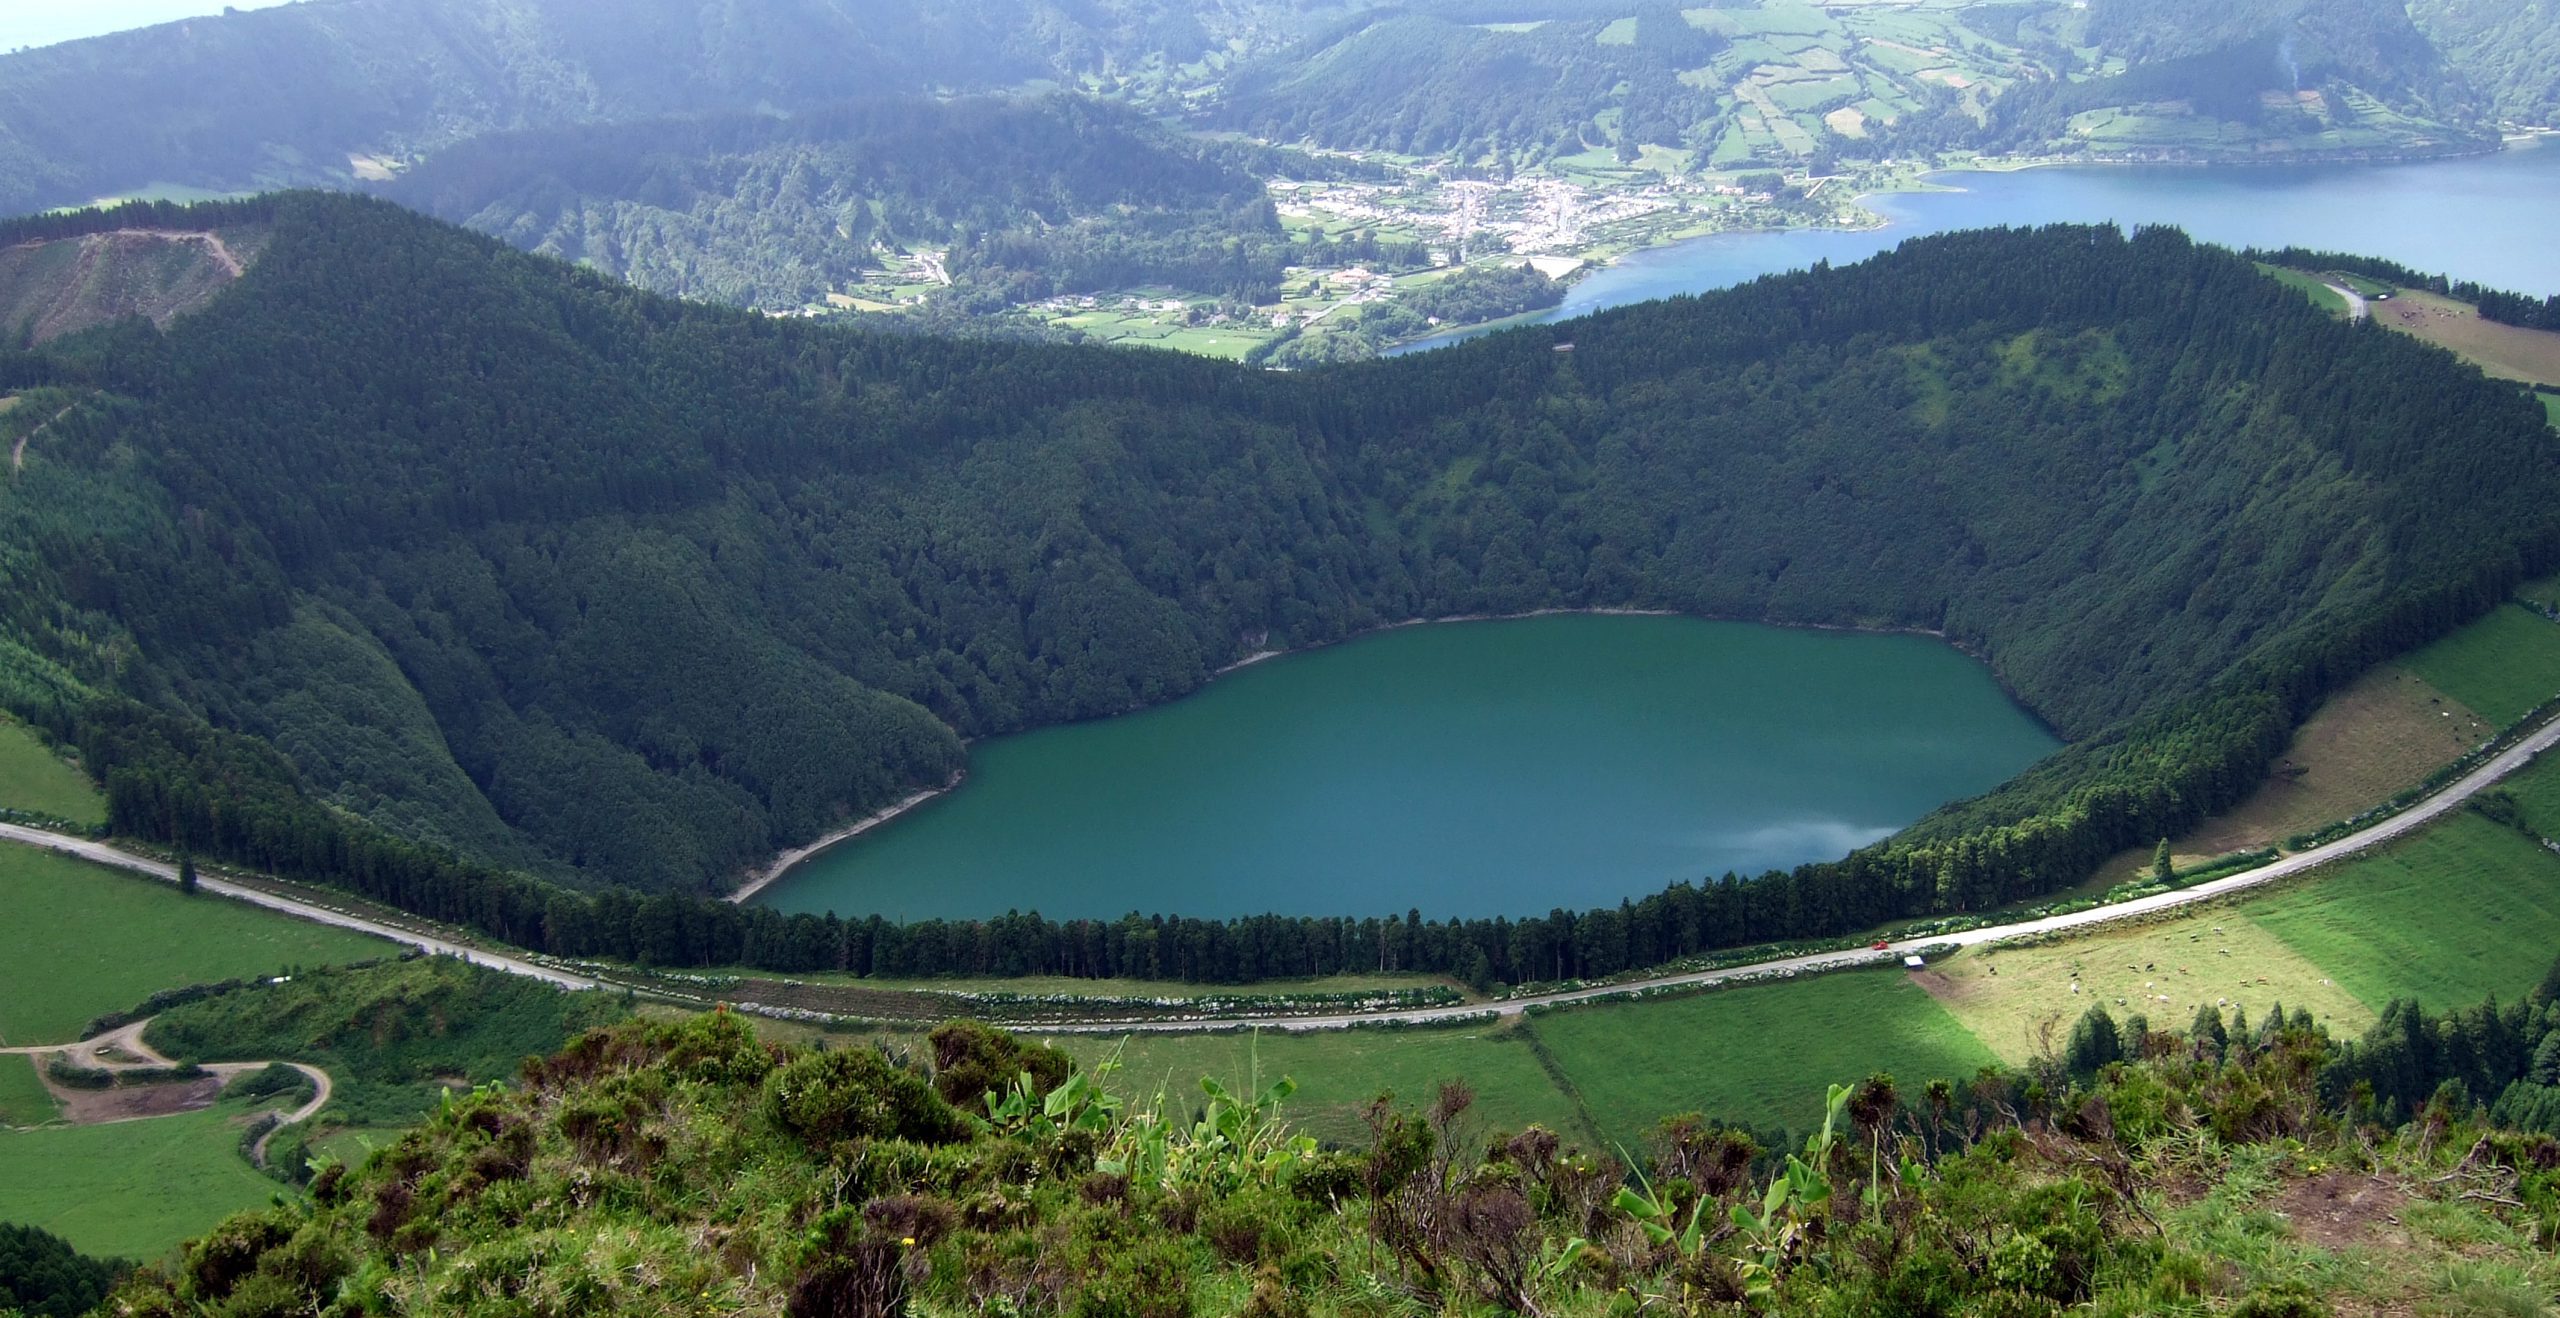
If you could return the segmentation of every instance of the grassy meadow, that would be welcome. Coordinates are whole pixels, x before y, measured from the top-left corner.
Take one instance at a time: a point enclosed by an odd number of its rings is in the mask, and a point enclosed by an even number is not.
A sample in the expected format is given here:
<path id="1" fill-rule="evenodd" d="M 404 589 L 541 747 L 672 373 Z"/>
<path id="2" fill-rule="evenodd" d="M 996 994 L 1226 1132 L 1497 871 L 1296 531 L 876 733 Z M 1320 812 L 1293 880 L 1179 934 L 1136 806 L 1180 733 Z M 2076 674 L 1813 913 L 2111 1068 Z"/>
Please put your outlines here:
<path id="1" fill-rule="evenodd" d="M 2348 313 L 2347 302 L 2319 276 L 2288 268 L 2260 263 L 2259 269 L 2278 282 L 2302 293 L 2318 307 L 2342 317 Z"/>
<path id="2" fill-rule="evenodd" d="M 25 724 L 0 715 L 0 808 L 13 809 L 92 826 L 104 823 L 106 815 L 104 798 L 80 771 L 52 751 Z"/>
<path id="3" fill-rule="evenodd" d="M 2560 692 L 2560 626 L 2516 604 L 2502 605 L 2477 622 L 2408 656 L 2400 663 L 2449 698 L 2477 713 L 2489 726 L 2479 731 L 2479 740 L 2514 721 Z"/>
<path id="4" fill-rule="evenodd" d="M 208 895 L 186 896 L 170 885 L 22 846 L 0 844 L 0 1042 L 17 1045 L 72 1042 L 86 1023 L 105 1012 L 132 1007 L 156 991 L 185 985 L 390 955 L 397 949 L 375 938 L 305 922 Z"/>
<path id="5" fill-rule="evenodd" d="M 2560 859 L 2518 832 L 2467 811 L 2452 816 L 2411 839 L 2337 867 L 2335 871 L 2247 904 L 2246 918 L 2322 969 L 2376 1013 L 2394 997 L 2415 996 L 2437 1010 L 2467 1005 L 2494 993 L 2508 1001 L 2539 983 L 2560 952 Z"/>
<path id="6" fill-rule="evenodd" d="M 36 1064 L 40 1059 L 22 1055 L 0 1055 L 0 1127 L 22 1127 L 40 1125 L 52 1120 L 58 1115 L 58 1110 L 49 1092 L 40 1079 Z"/>
<path id="7" fill-rule="evenodd" d="M 1901 971 L 1858 971 L 1722 990 L 1684 998 L 1563 1010 L 1537 1016 L 1534 1029 L 1607 1138 L 1635 1148 L 1661 1117 L 1691 1110 L 1726 1120 L 1801 1130 L 1818 1124 L 1827 1084 L 1855 1081 L 1881 1070 L 1913 1085 L 1933 1078 L 1967 1076 L 1997 1059 L 1952 1016 Z"/>
<path id="8" fill-rule="evenodd" d="M 62 1236 L 83 1252 L 94 1256 L 157 1260 L 231 1213 L 266 1206 L 282 1187 L 252 1167 L 238 1150 L 238 1128 L 254 1106 L 227 1101 L 203 1110 L 147 1120 L 0 1133 L 0 1220 L 33 1225 Z"/>
<path id="9" fill-rule="evenodd" d="M 1350 1142 L 1366 1137 L 1361 1111 L 1380 1091 L 1392 1091 L 1399 1102 L 1412 1107 L 1429 1102 L 1444 1082 L 1463 1078 L 1476 1092 L 1475 1114 L 1482 1120 L 1512 1130 L 1534 1122 L 1565 1133 L 1580 1128 L 1572 1103 L 1549 1076 L 1517 1025 L 1472 1024 L 1436 1029 L 1370 1029 L 1307 1034 L 1132 1035 L 1123 1040 L 1080 1036 L 1057 1040 L 1086 1065 L 1117 1055 L 1122 1068 L 1114 1083 L 1132 1097 L 1164 1093 L 1195 1099 L 1201 1076 L 1215 1077 L 1231 1089 L 1241 1089 L 1257 1065 L 1264 1083 L 1286 1074 L 1300 1085 L 1287 1110 L 1298 1125 L 1323 1139 Z"/>

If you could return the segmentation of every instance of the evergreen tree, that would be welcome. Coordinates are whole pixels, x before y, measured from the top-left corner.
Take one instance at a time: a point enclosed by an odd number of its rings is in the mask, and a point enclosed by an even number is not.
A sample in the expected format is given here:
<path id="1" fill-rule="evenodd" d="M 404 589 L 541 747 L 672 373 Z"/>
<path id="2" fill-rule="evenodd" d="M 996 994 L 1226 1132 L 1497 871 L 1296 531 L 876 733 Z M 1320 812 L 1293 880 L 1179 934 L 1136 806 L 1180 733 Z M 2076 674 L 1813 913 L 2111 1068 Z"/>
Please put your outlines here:
<path id="1" fill-rule="evenodd" d="M 2169 839 L 2164 837 L 2157 843 L 2152 864 L 2152 876 L 2156 881 L 2164 883 L 2172 881 L 2174 877 L 2174 871 Z"/>
<path id="2" fill-rule="evenodd" d="M 2063 1059 L 2066 1070 L 2075 1078 L 2086 1080 L 2108 1065 L 2123 1059 L 2125 1054 L 2123 1041 L 2116 1022 L 2103 1006 L 2093 1005 L 2076 1023 L 2070 1036 Z"/>
<path id="3" fill-rule="evenodd" d="M 190 851 L 181 851 L 178 863 L 177 883 L 181 892 L 190 895 L 198 892 L 200 883 L 197 867 Z"/>

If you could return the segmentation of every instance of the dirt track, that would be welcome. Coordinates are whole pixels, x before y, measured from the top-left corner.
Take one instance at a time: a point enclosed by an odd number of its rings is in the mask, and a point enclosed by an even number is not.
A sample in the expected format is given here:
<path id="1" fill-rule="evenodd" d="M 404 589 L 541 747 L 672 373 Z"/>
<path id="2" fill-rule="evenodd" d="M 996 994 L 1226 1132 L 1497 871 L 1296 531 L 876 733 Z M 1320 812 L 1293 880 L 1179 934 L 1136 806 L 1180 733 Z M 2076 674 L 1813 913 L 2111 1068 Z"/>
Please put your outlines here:
<path id="1" fill-rule="evenodd" d="M 92 1096 L 134 1095 L 145 1090 L 71 1091 L 47 1083 L 72 1125 L 86 1125 L 150 1119 L 205 1107 L 233 1078 L 276 1064 L 268 1061 L 209 1063 L 202 1068 L 212 1079 L 176 1095 L 178 1102 L 135 1105 L 110 1102 L 91 1105 L 92 1116 L 83 1116 L 77 1099 Z M 0 1055 L 42 1056 L 61 1053 L 75 1066 L 112 1072 L 177 1065 L 175 1061 L 150 1046 L 143 1038 L 151 1017 L 71 1044 L 0 1047 Z M 313 1082 L 314 1097 L 277 1120 L 250 1149 L 251 1162 L 264 1168 L 269 1142 L 285 1127 L 307 1121 L 323 1109 L 333 1095 L 333 1081 L 324 1069 L 298 1062 L 283 1062 Z M 184 1081 L 152 1085 L 149 1089 L 175 1091 Z"/>

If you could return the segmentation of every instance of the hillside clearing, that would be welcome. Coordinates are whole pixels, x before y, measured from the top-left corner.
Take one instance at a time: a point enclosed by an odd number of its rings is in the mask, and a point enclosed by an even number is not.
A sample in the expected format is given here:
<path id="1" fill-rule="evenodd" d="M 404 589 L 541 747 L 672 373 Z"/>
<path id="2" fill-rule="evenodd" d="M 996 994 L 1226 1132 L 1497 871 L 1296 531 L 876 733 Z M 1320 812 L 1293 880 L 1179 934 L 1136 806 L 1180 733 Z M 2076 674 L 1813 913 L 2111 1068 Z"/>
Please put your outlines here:
<path id="1" fill-rule="evenodd" d="M 2377 321 L 2454 352 L 2495 378 L 2560 385 L 2560 333 L 2504 325 L 2482 319 L 2472 305 L 2426 292 L 2403 290 L 2375 309 Z"/>
<path id="2" fill-rule="evenodd" d="M 2348 313 L 2348 302 L 2321 277 L 2288 268 L 2260 263 L 2258 268 L 2276 281 L 2302 293 L 2316 306 L 2343 317 Z"/>
<path id="3" fill-rule="evenodd" d="M 310 966 L 386 956 L 396 949 L 381 940 L 305 922 L 210 896 L 188 897 L 165 884 L 19 846 L 0 846 L 0 1042 L 19 1045 L 73 1041 L 97 1015 L 134 1006 L 156 990 Z"/>
<path id="4" fill-rule="evenodd" d="M 2176 840 L 2174 850 L 2183 862 L 2271 844 L 2352 816 L 2421 783 L 2434 770 L 2460 757 L 2485 738 L 2485 724 L 2471 709 L 2447 698 L 2415 673 L 2396 665 L 2385 665 L 2330 698 L 2298 729 L 2265 783 L 2243 803 Z M 2129 861 L 2112 862 L 2105 873 L 2112 879 L 2149 862 L 2148 851 Z"/>
<path id="5" fill-rule="evenodd" d="M 46 746 L 28 726 L 14 719 L 0 716 L 0 806 L 91 827 L 106 822 L 105 800 L 83 774 Z"/>
<path id="6" fill-rule="evenodd" d="M 2450 700 L 2470 709 L 2487 723 L 2473 732 L 2475 742 L 2510 724 L 2560 692 L 2560 626 L 2514 603 L 2500 606 L 2475 623 L 2404 658 L 2400 663 Z M 2460 721 L 2450 705 L 2442 714 L 2450 726 Z"/>

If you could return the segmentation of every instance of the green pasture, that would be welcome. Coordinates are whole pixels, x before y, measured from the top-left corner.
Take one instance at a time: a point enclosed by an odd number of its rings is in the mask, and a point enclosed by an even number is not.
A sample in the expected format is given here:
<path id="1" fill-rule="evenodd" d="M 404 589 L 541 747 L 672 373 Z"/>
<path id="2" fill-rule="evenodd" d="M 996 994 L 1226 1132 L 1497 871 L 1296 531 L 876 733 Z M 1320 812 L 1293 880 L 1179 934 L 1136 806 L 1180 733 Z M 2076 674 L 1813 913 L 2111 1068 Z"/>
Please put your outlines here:
<path id="1" fill-rule="evenodd" d="M 0 844 L 0 1041 L 21 1045 L 73 1041 L 91 1018 L 136 1005 L 155 991 L 230 978 L 277 973 L 289 966 L 311 966 L 386 956 L 397 949 L 374 938 L 299 920 L 209 895 L 186 896 L 167 884 L 24 846 Z"/>
<path id="2" fill-rule="evenodd" d="M 32 1225 L 58 1234 L 88 1255 L 154 1261 L 169 1255 L 184 1239 L 199 1235 L 229 1214 L 266 1205 L 283 1188 L 250 1166 L 238 1149 L 238 1124 L 254 1106 L 225 1102 L 197 1112 L 110 1124 L 0 1133 L 0 1220 Z"/>
<path id="3" fill-rule="evenodd" d="M 92 826 L 105 822 L 105 801 L 86 776 L 46 746 L 30 728 L 14 719 L 0 716 L 0 806 Z"/>
<path id="4" fill-rule="evenodd" d="M 1635 1147 L 1663 1116 L 1694 1110 L 1722 1120 L 1801 1129 L 1818 1123 L 1827 1086 L 1886 1072 L 1912 1087 L 1933 1079 L 1969 1076 L 1998 1060 L 1938 1003 L 1900 971 L 1857 971 L 1720 990 L 1691 997 L 1560 1010 L 1535 1017 L 1536 1035 L 1574 1086 L 1604 1137 Z"/>
<path id="5" fill-rule="evenodd" d="M 2315 304 L 2324 310 L 2343 317 L 2348 309 L 2345 300 L 2318 277 L 2295 270 L 2261 263 L 2259 269 L 2278 282 L 2301 292 Z"/>
<path id="6" fill-rule="evenodd" d="M 1264 1083 L 1286 1074 L 1300 1085 L 1286 1110 L 1293 1124 L 1329 1142 L 1358 1143 L 1367 1137 L 1361 1111 L 1383 1090 L 1409 1109 L 1425 1105 L 1451 1080 L 1464 1080 L 1477 1095 L 1473 1110 L 1480 1121 L 1509 1130 L 1535 1123 L 1579 1139 L 1575 1112 L 1517 1030 L 1485 1023 L 1430 1029 L 1366 1029 L 1305 1034 L 1134 1035 L 1122 1040 L 1081 1036 L 1058 1041 L 1086 1066 L 1116 1055 L 1122 1065 L 1113 1085 L 1131 1096 L 1173 1095 L 1185 1111 L 1197 1102 L 1204 1075 L 1239 1090 L 1257 1070 Z"/>
<path id="7" fill-rule="evenodd" d="M 2560 859 L 2519 832 L 2464 810 L 2381 852 L 2339 864 L 2307 881 L 2245 905 L 2240 913 L 2319 968 L 2376 1013 L 2394 997 L 2416 997 L 2437 1010 L 2469 1005 L 2491 995 L 2512 1001 L 2539 983 L 2560 951 Z"/>
<path id="8" fill-rule="evenodd" d="M 0 1055 L 0 1127 L 20 1127 L 40 1125 L 55 1118 L 58 1113 L 55 1103 L 39 1077 L 35 1058 L 21 1055 Z"/>
<path id="9" fill-rule="evenodd" d="M 2505 604 L 2473 624 L 2404 658 L 2402 664 L 2448 697 L 2459 701 L 2498 727 L 2506 726 L 2560 692 L 2560 626 L 2522 607 Z"/>

